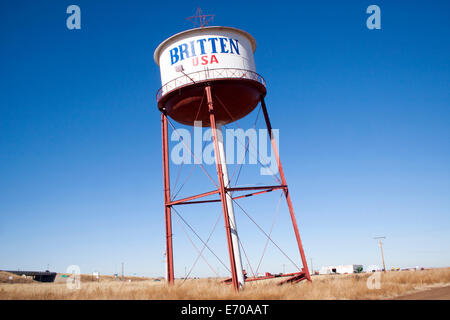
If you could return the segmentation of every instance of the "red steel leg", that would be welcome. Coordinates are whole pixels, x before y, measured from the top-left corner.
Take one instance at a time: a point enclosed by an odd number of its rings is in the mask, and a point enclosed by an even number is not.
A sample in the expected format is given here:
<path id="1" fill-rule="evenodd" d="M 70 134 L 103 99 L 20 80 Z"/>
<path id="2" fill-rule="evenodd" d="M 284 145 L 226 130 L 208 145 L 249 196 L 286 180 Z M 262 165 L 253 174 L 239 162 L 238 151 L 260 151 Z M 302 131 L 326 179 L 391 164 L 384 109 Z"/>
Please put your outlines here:
<path id="1" fill-rule="evenodd" d="M 164 195 L 165 217 L 166 239 L 166 247 L 167 269 L 167 280 L 170 286 L 174 284 L 174 273 L 173 258 L 172 235 L 171 208 L 170 201 L 171 203 L 170 194 L 170 187 L 169 164 L 169 158 L 168 137 L 167 120 L 167 116 L 165 113 L 161 113 L 162 131 L 162 151 L 163 157 L 164 179 Z"/>
<path id="2" fill-rule="evenodd" d="M 272 128 L 263 96 L 261 96 L 261 104 L 266 124 L 271 142 L 273 151 L 275 155 L 277 162 L 281 180 L 283 185 L 285 185 L 284 191 L 294 229 L 295 234 L 299 249 L 302 262 L 306 277 L 310 282 L 311 279 L 307 263 L 302 244 L 298 229 L 297 223 L 291 200 L 286 181 L 279 155 L 277 146 L 274 138 L 272 134 Z"/>
<path id="3" fill-rule="evenodd" d="M 226 192 L 224 184 L 222 168 L 220 164 L 221 162 L 217 138 L 216 123 L 214 113 L 214 109 L 211 91 L 211 88 L 208 84 L 205 88 L 210 116 L 210 123 L 212 132 L 218 176 L 221 201 L 224 215 L 227 238 L 229 253 L 230 260 L 232 281 L 234 289 L 237 291 L 239 290 L 239 285 L 237 277 L 237 272 L 235 259 L 233 246 L 232 241 L 231 231 L 226 198 Z"/>

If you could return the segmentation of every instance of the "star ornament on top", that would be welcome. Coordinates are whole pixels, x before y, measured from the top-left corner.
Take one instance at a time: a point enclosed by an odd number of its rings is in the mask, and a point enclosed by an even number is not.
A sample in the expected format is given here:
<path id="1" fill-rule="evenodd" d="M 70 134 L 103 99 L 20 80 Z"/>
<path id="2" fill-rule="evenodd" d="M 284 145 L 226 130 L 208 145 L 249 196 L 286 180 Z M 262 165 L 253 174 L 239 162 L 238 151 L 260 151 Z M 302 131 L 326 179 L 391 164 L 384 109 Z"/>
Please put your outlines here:
<path id="1" fill-rule="evenodd" d="M 208 25 L 214 19 L 215 15 L 209 15 L 211 14 L 205 15 L 204 15 L 202 10 L 199 6 L 195 14 L 196 15 L 186 18 L 186 20 L 190 21 L 197 27 L 204 27 Z"/>

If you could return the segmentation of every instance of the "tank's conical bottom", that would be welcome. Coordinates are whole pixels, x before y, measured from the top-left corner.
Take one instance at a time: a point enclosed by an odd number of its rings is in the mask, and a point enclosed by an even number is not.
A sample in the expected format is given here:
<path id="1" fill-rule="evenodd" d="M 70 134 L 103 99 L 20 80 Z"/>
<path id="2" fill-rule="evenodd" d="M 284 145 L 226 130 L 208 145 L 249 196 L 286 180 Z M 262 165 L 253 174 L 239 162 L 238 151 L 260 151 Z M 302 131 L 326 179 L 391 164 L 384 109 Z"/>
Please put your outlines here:
<path id="1" fill-rule="evenodd" d="M 266 92 L 265 86 L 256 81 L 247 79 L 223 79 L 219 80 L 210 80 L 185 86 L 164 95 L 157 104 L 160 109 L 165 109 L 168 115 L 177 122 L 187 125 L 194 125 L 194 121 L 201 121 L 204 128 L 210 126 L 210 118 L 204 89 L 206 84 L 211 85 L 214 104 L 214 110 L 216 122 L 226 124 L 240 119 L 248 114 L 258 105 L 261 95 L 265 96 Z"/>

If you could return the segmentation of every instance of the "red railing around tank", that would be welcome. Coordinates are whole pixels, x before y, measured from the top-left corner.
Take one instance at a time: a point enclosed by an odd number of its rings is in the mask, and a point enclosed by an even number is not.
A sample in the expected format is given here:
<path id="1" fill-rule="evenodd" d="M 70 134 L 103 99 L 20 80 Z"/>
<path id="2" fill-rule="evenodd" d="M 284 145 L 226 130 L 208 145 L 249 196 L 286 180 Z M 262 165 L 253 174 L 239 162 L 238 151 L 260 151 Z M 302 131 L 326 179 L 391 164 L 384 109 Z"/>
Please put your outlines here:
<path id="1" fill-rule="evenodd" d="M 162 97 L 164 95 L 182 86 L 208 80 L 219 79 L 247 79 L 256 81 L 260 83 L 265 87 L 265 81 L 263 77 L 254 71 L 242 69 L 232 68 L 222 68 L 218 69 L 212 69 L 202 70 L 183 75 L 172 80 L 163 85 L 157 92 L 156 97 L 158 102 Z"/>

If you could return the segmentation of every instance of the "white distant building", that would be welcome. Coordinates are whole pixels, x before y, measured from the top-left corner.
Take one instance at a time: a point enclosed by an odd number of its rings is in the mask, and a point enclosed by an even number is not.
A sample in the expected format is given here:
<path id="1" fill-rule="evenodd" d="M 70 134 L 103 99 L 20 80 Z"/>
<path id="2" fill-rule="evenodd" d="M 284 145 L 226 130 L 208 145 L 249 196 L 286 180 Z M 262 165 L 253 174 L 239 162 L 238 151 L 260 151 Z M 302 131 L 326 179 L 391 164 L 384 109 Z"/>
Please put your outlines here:
<path id="1" fill-rule="evenodd" d="M 381 271 L 381 268 L 379 266 L 375 265 L 371 265 L 367 267 L 366 272 L 374 272 Z"/>
<path id="2" fill-rule="evenodd" d="M 361 265 L 352 264 L 350 265 L 328 266 L 322 267 L 319 272 L 319 274 L 345 274 L 358 273 L 363 271 L 363 266 Z"/>

